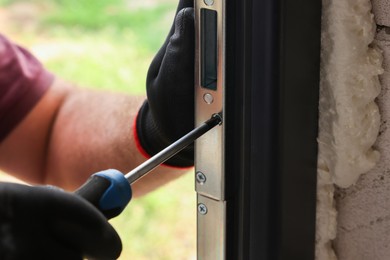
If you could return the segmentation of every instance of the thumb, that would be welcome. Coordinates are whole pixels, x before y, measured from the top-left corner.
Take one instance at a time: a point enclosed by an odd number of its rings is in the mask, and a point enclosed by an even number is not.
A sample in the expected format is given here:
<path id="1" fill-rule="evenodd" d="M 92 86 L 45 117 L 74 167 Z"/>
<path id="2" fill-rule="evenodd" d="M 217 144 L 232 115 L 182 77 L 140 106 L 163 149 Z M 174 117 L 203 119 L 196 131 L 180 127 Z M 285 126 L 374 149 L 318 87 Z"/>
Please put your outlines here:
<path id="1" fill-rule="evenodd" d="M 194 1 L 192 0 L 180 0 L 178 5 L 177 8 L 177 13 L 181 10 L 188 7 L 193 7 L 194 5 Z"/>
<path id="2" fill-rule="evenodd" d="M 179 11 L 175 19 L 174 28 L 174 33 L 171 37 L 167 48 L 169 48 L 169 45 L 174 46 L 174 47 L 179 46 L 181 52 L 187 52 L 194 53 L 194 42 L 195 44 L 194 38 L 195 34 L 194 15 L 194 8 L 187 7 Z"/>
<path id="3" fill-rule="evenodd" d="M 174 32 L 169 39 L 157 73 L 148 73 L 147 81 L 151 84 L 155 80 L 161 84 L 176 82 L 178 84 L 188 83 L 193 84 L 194 72 L 195 41 L 194 9 L 192 8 L 184 8 L 177 13 L 174 24 Z"/>
<path id="4" fill-rule="evenodd" d="M 180 0 L 178 4 L 177 9 L 175 15 L 174 21 L 166 38 L 163 44 L 154 57 L 148 71 L 148 77 L 151 78 L 155 78 L 157 75 L 166 51 L 167 45 L 168 45 L 171 38 L 175 31 L 176 24 L 177 18 L 180 12 L 184 9 L 193 7 L 193 0 Z"/>

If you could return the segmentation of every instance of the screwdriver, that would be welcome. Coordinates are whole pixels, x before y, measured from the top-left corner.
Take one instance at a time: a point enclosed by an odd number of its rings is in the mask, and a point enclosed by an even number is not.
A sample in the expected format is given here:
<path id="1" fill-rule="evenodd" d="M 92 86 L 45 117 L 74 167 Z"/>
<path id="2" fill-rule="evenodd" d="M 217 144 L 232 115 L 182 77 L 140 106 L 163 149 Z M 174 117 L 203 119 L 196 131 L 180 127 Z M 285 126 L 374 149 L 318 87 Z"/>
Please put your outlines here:
<path id="1" fill-rule="evenodd" d="M 82 197 L 91 203 L 105 215 L 108 220 L 119 215 L 124 209 L 130 201 L 132 197 L 132 192 L 131 185 L 161 164 L 169 159 L 189 145 L 201 136 L 217 125 L 222 124 L 222 118 L 220 114 L 214 114 L 213 116 L 198 127 L 188 133 L 146 161 L 135 168 L 125 175 L 117 170 L 110 169 L 93 174 L 80 188 L 75 191 L 76 194 Z"/>

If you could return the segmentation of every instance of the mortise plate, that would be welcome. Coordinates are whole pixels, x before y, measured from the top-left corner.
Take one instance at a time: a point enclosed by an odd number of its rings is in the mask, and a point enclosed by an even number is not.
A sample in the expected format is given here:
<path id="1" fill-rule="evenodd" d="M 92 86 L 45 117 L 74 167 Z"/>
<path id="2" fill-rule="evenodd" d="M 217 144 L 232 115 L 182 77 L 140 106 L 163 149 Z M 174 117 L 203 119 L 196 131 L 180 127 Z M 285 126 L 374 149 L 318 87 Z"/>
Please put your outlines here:
<path id="1" fill-rule="evenodd" d="M 227 203 L 225 199 L 224 148 L 224 123 L 222 125 L 211 130 L 205 135 L 196 140 L 195 145 L 195 183 L 197 195 L 197 259 L 206 260 L 221 260 L 226 259 L 226 211 Z M 195 0 L 196 51 L 195 56 L 195 125 L 198 126 L 210 118 L 213 114 L 222 112 L 224 105 L 225 65 L 225 0 Z M 223 112 L 221 118 L 224 122 Z"/>
<path id="2" fill-rule="evenodd" d="M 207 6 L 203 0 L 195 0 L 196 39 L 195 74 L 195 125 L 199 125 L 211 117 L 212 114 L 222 112 L 224 103 L 224 69 L 225 65 L 224 54 L 224 1 L 220 0 L 208 0 L 214 4 Z M 196 141 L 195 156 L 195 168 L 196 172 L 201 172 L 206 178 L 206 182 L 196 182 L 196 191 L 200 194 L 218 200 L 224 200 L 225 193 L 224 180 L 224 169 L 223 165 L 224 157 L 224 150 L 223 143 L 224 129 L 223 124 L 211 130 L 208 134 L 203 136 Z"/>

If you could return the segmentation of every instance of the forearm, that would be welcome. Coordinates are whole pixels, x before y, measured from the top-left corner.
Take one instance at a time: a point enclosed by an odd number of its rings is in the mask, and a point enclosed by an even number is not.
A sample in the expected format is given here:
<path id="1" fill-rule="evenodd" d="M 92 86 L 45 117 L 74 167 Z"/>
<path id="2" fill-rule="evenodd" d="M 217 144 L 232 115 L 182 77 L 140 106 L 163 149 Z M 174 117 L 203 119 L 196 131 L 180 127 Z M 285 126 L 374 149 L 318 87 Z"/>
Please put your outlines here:
<path id="1" fill-rule="evenodd" d="M 76 89 L 64 102 L 58 114 L 53 129 L 49 148 L 46 181 L 70 189 L 74 189 L 92 173 L 109 168 L 117 169 L 125 173 L 134 168 L 145 160 L 136 147 L 133 132 L 133 126 L 134 120 L 145 97 L 137 97 L 116 93 L 108 93 L 89 90 Z M 184 171 L 160 166 L 155 172 L 136 183 L 133 188 L 136 194 L 143 193 L 181 175 Z"/>
<path id="2" fill-rule="evenodd" d="M 25 146 L 23 141 L 29 140 L 34 132 L 29 134 L 25 139 L 26 133 L 17 133 L 20 126 L 11 134 L 10 138 L 19 140 L 24 145 L 24 149 L 14 148 L 23 151 L 15 151 L 14 155 L 25 152 L 22 157 L 18 156 L 19 161 L 25 161 L 24 165 L 8 162 L 8 168 L 14 175 L 32 182 L 40 182 L 52 184 L 71 190 L 75 189 L 87 179 L 92 173 L 109 168 L 115 168 L 125 173 L 132 169 L 145 160 L 136 147 L 133 132 L 133 123 L 144 97 L 136 97 L 115 93 L 110 93 L 76 88 L 57 80 L 55 84 L 44 98 L 43 103 L 57 95 L 58 107 L 53 106 L 47 117 L 44 129 L 36 129 L 36 134 L 41 135 L 38 142 L 29 147 Z M 160 167 L 153 172 L 136 183 L 133 187 L 136 196 L 142 194 L 184 174 L 182 170 L 165 167 Z M 29 115 L 22 123 L 35 120 Z M 33 111 L 38 117 L 42 118 L 42 112 Z M 33 125 L 42 125 L 35 122 L 27 123 Z M 0 148 L 0 155 L 2 148 L 3 144 Z M 30 156 L 36 157 L 33 160 Z"/>

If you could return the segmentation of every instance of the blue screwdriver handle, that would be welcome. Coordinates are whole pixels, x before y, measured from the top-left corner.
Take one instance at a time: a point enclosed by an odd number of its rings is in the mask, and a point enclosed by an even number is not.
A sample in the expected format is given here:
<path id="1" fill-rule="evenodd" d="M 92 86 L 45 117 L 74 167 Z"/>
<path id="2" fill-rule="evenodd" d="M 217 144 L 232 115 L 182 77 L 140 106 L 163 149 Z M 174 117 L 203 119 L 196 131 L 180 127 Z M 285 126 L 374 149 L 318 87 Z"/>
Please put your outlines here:
<path id="1" fill-rule="evenodd" d="M 132 197 L 132 192 L 131 185 L 121 172 L 117 170 L 110 169 L 93 174 L 75 193 L 76 194 L 82 197 L 91 203 L 105 215 L 108 220 L 119 215 L 124 209 L 130 201 Z"/>

